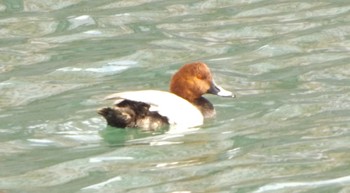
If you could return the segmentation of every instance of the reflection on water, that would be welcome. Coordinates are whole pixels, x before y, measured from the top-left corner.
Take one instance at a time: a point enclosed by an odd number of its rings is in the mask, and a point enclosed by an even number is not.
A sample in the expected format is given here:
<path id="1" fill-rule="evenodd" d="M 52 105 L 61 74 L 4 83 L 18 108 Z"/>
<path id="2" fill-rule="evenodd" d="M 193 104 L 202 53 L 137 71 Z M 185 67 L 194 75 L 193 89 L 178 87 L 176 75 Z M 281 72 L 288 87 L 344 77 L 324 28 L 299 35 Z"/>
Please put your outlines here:
<path id="1" fill-rule="evenodd" d="M 0 192 L 203 192 L 350 192 L 349 168 L 350 114 L 349 90 L 350 4 L 346 1 L 281 1 L 253 0 L 227 1 L 223 0 L 189 1 L 165 1 L 141 0 L 133 1 L 31 0 L 21 1 L 5 0 L 0 3 L 0 133 Z M 206 62 L 213 70 L 217 83 L 239 95 L 236 99 L 230 100 L 208 96 L 216 106 L 218 114 L 215 119 L 207 120 L 204 126 L 184 132 L 159 131 L 155 133 L 132 130 L 117 130 L 107 127 L 103 119 L 96 114 L 96 109 L 107 104 L 101 99 L 108 94 L 117 91 L 148 89 L 167 90 L 169 78 L 182 63 L 198 60 Z"/>

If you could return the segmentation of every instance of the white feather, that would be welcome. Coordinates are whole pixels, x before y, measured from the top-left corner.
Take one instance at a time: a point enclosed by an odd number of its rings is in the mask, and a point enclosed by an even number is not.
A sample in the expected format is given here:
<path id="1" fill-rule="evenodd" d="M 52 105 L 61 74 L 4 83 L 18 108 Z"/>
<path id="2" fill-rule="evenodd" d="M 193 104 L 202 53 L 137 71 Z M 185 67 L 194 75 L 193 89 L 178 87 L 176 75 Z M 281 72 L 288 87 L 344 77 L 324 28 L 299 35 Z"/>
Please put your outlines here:
<path id="1" fill-rule="evenodd" d="M 150 111 L 157 111 L 159 114 L 168 118 L 170 124 L 173 124 L 177 126 L 184 127 L 193 127 L 198 126 L 203 124 L 203 116 L 199 110 L 196 107 L 186 100 L 172 93 L 163 91 L 153 90 L 141 90 L 139 91 L 131 91 L 116 93 L 110 95 L 105 98 L 107 100 L 111 100 L 126 99 L 134 101 L 143 102 L 151 105 Z"/>

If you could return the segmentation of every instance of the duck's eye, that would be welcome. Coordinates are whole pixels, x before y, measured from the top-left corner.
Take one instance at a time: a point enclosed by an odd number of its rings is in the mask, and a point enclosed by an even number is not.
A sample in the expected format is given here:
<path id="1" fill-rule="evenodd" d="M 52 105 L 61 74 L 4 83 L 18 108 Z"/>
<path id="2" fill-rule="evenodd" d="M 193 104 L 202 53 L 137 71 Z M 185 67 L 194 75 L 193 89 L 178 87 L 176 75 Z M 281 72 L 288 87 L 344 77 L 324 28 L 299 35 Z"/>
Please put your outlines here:
<path id="1" fill-rule="evenodd" d="M 203 80 L 207 79 L 209 77 L 207 75 L 203 74 L 197 74 L 197 78 Z"/>

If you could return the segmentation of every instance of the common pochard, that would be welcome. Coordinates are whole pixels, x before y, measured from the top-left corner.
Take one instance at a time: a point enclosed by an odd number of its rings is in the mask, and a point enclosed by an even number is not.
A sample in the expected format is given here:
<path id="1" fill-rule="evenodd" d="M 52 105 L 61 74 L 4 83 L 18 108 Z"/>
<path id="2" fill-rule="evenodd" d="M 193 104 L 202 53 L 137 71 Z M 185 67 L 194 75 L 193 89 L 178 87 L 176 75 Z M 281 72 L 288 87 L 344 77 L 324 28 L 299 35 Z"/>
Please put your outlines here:
<path id="1" fill-rule="evenodd" d="M 215 111 L 213 105 L 207 99 L 202 96 L 207 93 L 213 94 L 224 97 L 235 97 L 232 93 L 217 85 L 213 79 L 210 70 L 205 63 L 199 62 L 186 64 L 179 69 L 173 76 L 170 83 L 170 92 L 155 90 L 148 90 L 130 91 L 111 94 L 104 99 L 109 100 L 115 100 L 114 106 L 103 108 L 97 111 L 101 115 L 106 119 L 108 125 L 119 128 L 131 127 L 132 128 L 139 128 L 149 130 L 154 130 L 167 125 L 171 125 L 177 127 L 188 128 L 202 125 L 204 118 L 214 117 Z"/>

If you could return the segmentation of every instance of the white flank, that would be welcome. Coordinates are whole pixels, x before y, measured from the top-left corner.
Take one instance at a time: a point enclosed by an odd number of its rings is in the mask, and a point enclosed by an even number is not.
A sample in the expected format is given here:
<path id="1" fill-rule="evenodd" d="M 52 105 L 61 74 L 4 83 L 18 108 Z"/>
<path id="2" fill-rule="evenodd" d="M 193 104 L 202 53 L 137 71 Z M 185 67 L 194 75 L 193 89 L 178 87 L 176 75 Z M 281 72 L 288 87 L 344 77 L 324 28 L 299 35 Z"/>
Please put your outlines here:
<path id="1" fill-rule="evenodd" d="M 125 99 L 146 103 L 151 105 L 150 111 L 157 111 L 161 115 L 167 117 L 169 121 L 169 123 L 177 126 L 184 127 L 188 128 L 198 126 L 203 124 L 203 116 L 199 110 L 196 107 L 186 100 L 172 93 L 163 91 L 153 90 L 142 90 L 140 91 L 131 91 L 111 94 L 104 99 L 108 100 L 112 100 Z"/>

